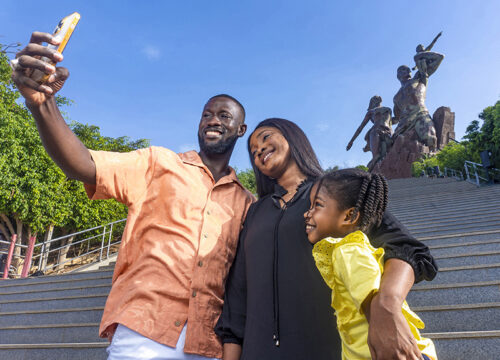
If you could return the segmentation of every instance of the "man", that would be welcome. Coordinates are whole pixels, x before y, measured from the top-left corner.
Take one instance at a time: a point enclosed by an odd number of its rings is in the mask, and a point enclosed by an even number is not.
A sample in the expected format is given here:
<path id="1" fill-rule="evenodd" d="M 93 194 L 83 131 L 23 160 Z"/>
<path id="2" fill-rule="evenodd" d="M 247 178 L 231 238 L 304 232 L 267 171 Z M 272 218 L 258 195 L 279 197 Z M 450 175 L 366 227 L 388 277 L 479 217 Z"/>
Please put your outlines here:
<path id="1" fill-rule="evenodd" d="M 414 77 L 411 76 L 411 69 L 405 65 L 400 66 L 397 70 L 397 77 L 402 86 L 394 97 L 394 116 L 392 122 L 394 124 L 398 123 L 393 139 L 400 135 L 414 129 L 417 135 L 418 140 L 425 145 L 432 151 L 436 150 L 437 142 L 436 131 L 431 117 L 425 105 L 426 92 L 428 77 L 436 71 L 445 56 L 438 53 L 427 51 L 417 53 L 414 57 L 418 70 Z"/>
<path id="2" fill-rule="evenodd" d="M 228 165 L 236 140 L 244 135 L 246 129 L 244 108 L 237 100 L 228 95 L 218 95 L 209 99 L 204 108 L 198 131 L 200 151 L 177 154 L 165 148 L 153 147 L 126 153 L 116 153 L 88 150 L 71 131 L 60 114 L 53 95 L 61 89 L 69 74 L 65 68 L 57 68 L 38 59 L 43 55 L 56 63 L 62 60 L 62 55 L 41 45 L 44 42 L 56 44 L 51 34 L 34 32 L 28 46 L 19 52 L 12 77 L 36 121 L 43 144 L 50 156 L 68 177 L 83 181 L 90 199 L 114 198 L 128 206 L 128 217 L 113 278 L 113 285 L 104 310 L 99 335 L 113 340 L 108 350 L 109 359 L 209 359 L 222 357 L 222 347 L 213 330 L 221 311 L 223 300 L 225 279 L 235 254 L 239 231 L 253 197 L 239 182 L 234 171 Z M 28 77 L 34 68 L 51 75 L 48 82 L 42 86 Z"/>

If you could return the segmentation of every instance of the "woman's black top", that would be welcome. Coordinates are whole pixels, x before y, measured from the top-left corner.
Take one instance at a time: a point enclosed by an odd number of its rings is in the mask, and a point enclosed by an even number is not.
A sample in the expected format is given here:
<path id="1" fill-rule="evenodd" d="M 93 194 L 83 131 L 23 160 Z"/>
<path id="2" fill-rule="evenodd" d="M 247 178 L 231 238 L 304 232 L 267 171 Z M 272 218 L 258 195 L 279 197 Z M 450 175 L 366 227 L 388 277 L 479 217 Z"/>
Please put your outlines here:
<path id="1" fill-rule="evenodd" d="M 224 307 L 215 329 L 224 343 L 237 343 L 243 345 L 241 360 L 303 360 L 307 359 L 320 360 L 341 359 L 341 345 L 331 304 L 331 291 L 323 280 L 315 265 L 312 253 L 312 246 L 307 238 L 303 214 L 310 208 L 309 196 L 313 182 L 304 182 L 290 201 L 282 209 L 278 200 L 287 192 L 277 185 L 274 194 L 265 196 L 251 206 L 248 212 L 240 238 L 236 257 L 227 280 Z M 438 269 L 427 247 L 413 238 L 403 226 L 390 214 L 386 212 L 381 226 L 368 234 L 374 247 L 385 247 L 385 259 L 398 258 L 406 261 L 413 267 L 417 281 L 433 279 Z"/>

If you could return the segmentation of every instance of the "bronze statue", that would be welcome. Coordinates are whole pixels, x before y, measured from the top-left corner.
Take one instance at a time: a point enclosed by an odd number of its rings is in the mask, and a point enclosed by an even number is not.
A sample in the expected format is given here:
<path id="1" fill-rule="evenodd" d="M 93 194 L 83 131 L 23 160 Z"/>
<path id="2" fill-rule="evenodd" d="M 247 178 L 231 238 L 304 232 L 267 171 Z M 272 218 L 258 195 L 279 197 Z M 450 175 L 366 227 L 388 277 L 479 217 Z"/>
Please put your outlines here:
<path id="1" fill-rule="evenodd" d="M 356 131 L 346 148 L 348 151 L 352 146 L 354 141 L 369 121 L 372 121 L 373 125 L 371 129 L 365 134 L 366 145 L 363 150 L 365 152 L 371 151 L 373 155 L 372 159 L 368 165 L 369 170 L 371 171 L 377 162 L 381 161 L 385 156 L 392 143 L 391 134 L 392 136 L 392 112 L 390 108 L 381 106 L 382 98 L 376 95 L 371 98 L 367 112 L 362 122 Z"/>
<path id="2" fill-rule="evenodd" d="M 444 55 L 435 52 L 427 51 L 423 49 L 414 56 L 414 58 L 418 71 L 412 78 L 410 68 L 405 65 L 400 66 L 397 71 L 397 78 L 401 83 L 401 87 L 394 97 L 394 117 L 392 122 L 398 125 L 394 134 L 393 139 L 402 134 L 414 129 L 417 136 L 417 140 L 428 147 L 430 151 L 435 151 L 437 144 L 436 131 L 431 117 L 425 105 L 426 92 L 428 77 L 434 73 L 442 62 Z M 435 40 L 439 37 L 438 35 L 430 46 L 431 48 Z"/>

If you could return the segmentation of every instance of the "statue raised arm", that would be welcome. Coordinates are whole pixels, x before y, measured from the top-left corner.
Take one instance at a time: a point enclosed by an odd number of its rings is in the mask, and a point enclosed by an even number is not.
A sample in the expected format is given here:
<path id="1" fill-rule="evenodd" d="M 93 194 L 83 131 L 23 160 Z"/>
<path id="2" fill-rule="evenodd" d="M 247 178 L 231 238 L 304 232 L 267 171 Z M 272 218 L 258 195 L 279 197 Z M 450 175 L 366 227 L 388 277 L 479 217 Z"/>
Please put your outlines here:
<path id="1" fill-rule="evenodd" d="M 366 145 L 363 150 L 366 152 L 371 151 L 373 155 L 372 160 L 369 162 L 368 167 L 371 171 L 375 165 L 375 164 L 383 159 L 392 143 L 391 134 L 392 136 L 392 123 L 391 110 L 390 108 L 381 106 L 382 98 L 379 96 L 373 96 L 370 100 L 369 106 L 366 115 L 348 145 L 346 150 L 350 149 L 354 141 L 369 121 L 372 121 L 373 125 L 371 129 L 365 134 Z"/>

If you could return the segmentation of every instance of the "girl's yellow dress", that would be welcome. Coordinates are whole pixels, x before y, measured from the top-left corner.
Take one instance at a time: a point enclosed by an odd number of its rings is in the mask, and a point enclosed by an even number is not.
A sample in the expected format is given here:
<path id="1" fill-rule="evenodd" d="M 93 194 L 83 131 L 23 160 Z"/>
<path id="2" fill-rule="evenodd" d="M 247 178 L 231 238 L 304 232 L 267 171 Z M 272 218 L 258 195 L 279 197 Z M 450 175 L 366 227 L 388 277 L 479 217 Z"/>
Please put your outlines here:
<path id="1" fill-rule="evenodd" d="M 383 262 L 384 250 L 380 248 L 376 249 L 372 247 L 366 235 L 360 231 L 356 231 L 341 239 L 326 238 L 316 243 L 313 249 L 313 254 L 317 267 L 325 281 L 332 290 L 332 306 L 336 312 L 338 329 L 342 340 L 342 356 L 344 360 L 370 360 L 371 356 L 367 342 L 368 332 L 368 323 L 362 311 L 362 304 L 369 294 L 377 291 L 380 286 L 380 281 L 384 267 Z M 402 308 L 402 312 L 407 321 L 421 352 L 433 360 L 438 360 L 433 342 L 429 339 L 421 337 L 418 329 L 424 329 L 424 323 L 409 307 L 405 300 Z"/>

